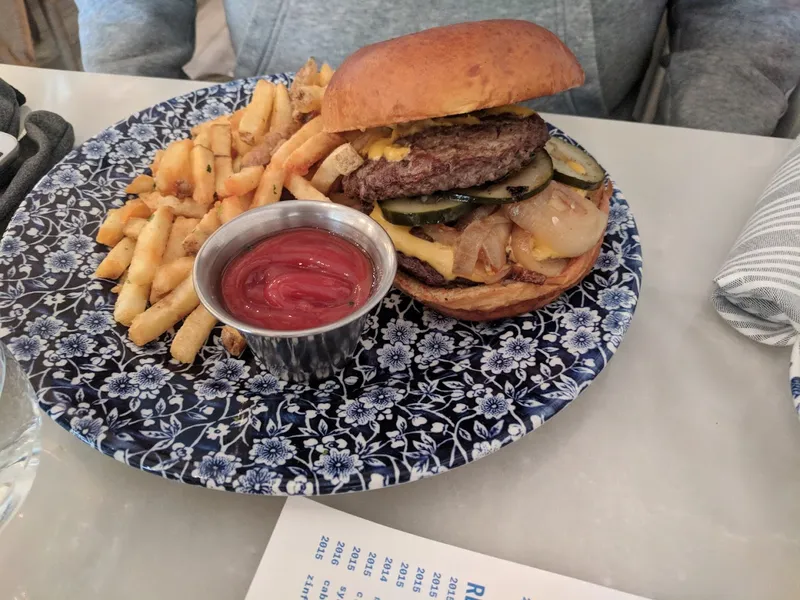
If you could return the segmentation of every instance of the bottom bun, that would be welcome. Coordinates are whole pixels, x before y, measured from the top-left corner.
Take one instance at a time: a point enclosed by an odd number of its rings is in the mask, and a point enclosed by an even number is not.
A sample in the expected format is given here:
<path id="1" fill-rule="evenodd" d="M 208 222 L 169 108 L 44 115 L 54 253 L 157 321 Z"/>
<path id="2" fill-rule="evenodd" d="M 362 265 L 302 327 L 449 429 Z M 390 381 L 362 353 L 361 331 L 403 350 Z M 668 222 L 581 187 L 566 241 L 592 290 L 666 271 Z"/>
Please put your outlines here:
<path id="1" fill-rule="evenodd" d="M 520 315 L 540 308 L 556 300 L 561 293 L 577 284 L 592 270 L 605 238 L 601 238 L 594 247 L 582 255 L 571 259 L 562 273 L 554 277 L 548 277 L 544 283 L 536 284 L 507 280 L 495 284 L 456 288 L 429 287 L 408 274 L 397 271 L 394 284 L 408 295 L 443 314 L 457 319 L 473 321 L 485 321 Z M 607 214 L 613 189 L 609 182 L 588 196 Z"/>

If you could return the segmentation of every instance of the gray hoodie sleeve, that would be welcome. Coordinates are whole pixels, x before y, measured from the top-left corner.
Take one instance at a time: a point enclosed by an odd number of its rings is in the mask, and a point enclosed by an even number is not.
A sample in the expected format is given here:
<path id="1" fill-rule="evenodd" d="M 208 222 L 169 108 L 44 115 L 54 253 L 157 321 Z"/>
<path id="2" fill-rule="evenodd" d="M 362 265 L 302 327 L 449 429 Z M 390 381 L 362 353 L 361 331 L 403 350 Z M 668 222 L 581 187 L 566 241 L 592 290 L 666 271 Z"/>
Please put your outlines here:
<path id="1" fill-rule="evenodd" d="M 87 71 L 162 77 L 186 78 L 182 68 L 192 57 L 195 41 L 196 1 L 189 0 L 75 0 L 79 10 L 79 29 L 83 63 Z"/>
<path id="2" fill-rule="evenodd" d="M 660 100 L 658 120 L 663 123 L 689 127 L 765 135 L 770 135 L 786 109 L 788 96 L 800 80 L 800 13 L 794 0 L 673 0 L 670 5 L 671 53 L 666 62 L 666 83 Z"/>

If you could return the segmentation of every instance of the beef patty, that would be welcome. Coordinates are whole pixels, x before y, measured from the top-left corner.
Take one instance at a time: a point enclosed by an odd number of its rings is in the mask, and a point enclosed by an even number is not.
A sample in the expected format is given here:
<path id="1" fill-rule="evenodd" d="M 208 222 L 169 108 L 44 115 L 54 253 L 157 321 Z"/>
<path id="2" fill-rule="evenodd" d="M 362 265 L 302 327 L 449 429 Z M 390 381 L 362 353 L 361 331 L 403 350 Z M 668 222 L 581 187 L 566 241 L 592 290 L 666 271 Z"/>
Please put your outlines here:
<path id="1" fill-rule="evenodd" d="M 478 285 L 480 284 L 464 278 L 458 277 L 450 282 L 428 263 L 414 257 L 409 256 L 398 251 L 397 254 L 398 264 L 398 268 L 404 272 L 414 277 L 426 285 L 433 287 L 464 287 Z"/>
<path id="2" fill-rule="evenodd" d="M 363 166 L 343 179 L 343 189 L 346 194 L 369 204 L 394 197 L 417 196 L 445 190 L 469 187 L 500 179 L 526 165 L 536 149 L 542 147 L 549 138 L 546 124 L 537 114 L 524 118 L 511 115 L 483 117 L 481 124 L 429 128 L 415 134 L 397 140 L 397 144 L 410 147 L 410 151 L 403 160 L 391 162 L 384 159 L 366 161 Z"/>

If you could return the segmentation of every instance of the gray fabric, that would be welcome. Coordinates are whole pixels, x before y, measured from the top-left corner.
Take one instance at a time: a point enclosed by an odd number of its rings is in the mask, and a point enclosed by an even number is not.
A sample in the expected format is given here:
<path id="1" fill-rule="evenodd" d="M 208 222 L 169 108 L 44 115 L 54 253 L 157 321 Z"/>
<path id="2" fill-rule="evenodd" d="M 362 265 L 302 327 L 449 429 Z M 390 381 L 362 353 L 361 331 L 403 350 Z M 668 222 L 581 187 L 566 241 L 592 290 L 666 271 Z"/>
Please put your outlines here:
<path id="1" fill-rule="evenodd" d="M 0 78 L 0 131 L 7 133 L 15 137 L 19 135 L 20 108 L 25 102 L 25 98 L 20 92 L 4 81 Z"/>
<path id="2" fill-rule="evenodd" d="M 800 79 L 800 5 L 796 0 L 715 2 L 708 0 L 676 0 L 670 14 L 672 26 L 672 53 L 668 60 L 666 85 L 659 108 L 660 122 L 710 129 L 764 135 L 771 134 L 787 107 L 787 97 Z"/>
<path id="3" fill-rule="evenodd" d="M 70 151 L 74 143 L 74 132 L 72 126 L 61 117 L 48 111 L 34 111 L 29 114 L 25 123 L 26 134 L 20 141 L 20 153 L 9 169 L 3 171 L 3 177 L 0 181 L 0 234 L 5 230 L 8 222 L 24 197 L 43 176 L 62 158 Z M 0 124 L 5 132 L 16 136 L 19 126 L 19 107 L 16 90 L 0 79 Z"/>
<path id="4" fill-rule="evenodd" d="M 646 67 L 659 20 L 666 7 L 670 9 L 674 52 L 670 62 L 658 120 L 666 124 L 770 134 L 786 107 L 786 97 L 800 79 L 800 52 L 796 49 L 800 33 L 800 13 L 794 0 L 529 0 L 494 2 L 446 0 L 410 0 L 398 2 L 372 0 L 225 0 L 228 23 L 237 57 L 236 77 L 295 70 L 311 54 L 336 66 L 351 52 L 363 45 L 437 25 L 490 18 L 516 18 L 534 21 L 557 33 L 576 54 L 588 75 L 585 87 L 535 102 L 540 110 L 604 117 L 615 116 L 629 117 L 638 86 Z M 195 0 L 78 0 L 84 64 L 88 70 L 176 77 L 193 52 Z"/>

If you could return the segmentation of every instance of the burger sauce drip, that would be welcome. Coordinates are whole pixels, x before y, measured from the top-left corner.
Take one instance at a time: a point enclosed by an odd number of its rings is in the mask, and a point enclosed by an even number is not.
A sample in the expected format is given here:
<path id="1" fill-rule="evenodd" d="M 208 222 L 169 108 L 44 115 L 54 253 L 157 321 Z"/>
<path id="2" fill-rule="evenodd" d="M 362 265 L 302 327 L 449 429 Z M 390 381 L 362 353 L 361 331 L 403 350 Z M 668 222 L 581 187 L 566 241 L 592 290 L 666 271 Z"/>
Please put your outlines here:
<path id="1" fill-rule="evenodd" d="M 264 240 L 232 259 L 224 271 L 222 279 L 222 294 L 225 305 L 232 315 L 246 323 L 271 330 L 303 330 L 330 324 L 358 310 L 368 300 L 373 284 L 373 266 L 367 255 L 357 246 L 332 233 L 312 228 L 299 228 L 280 233 Z"/>

